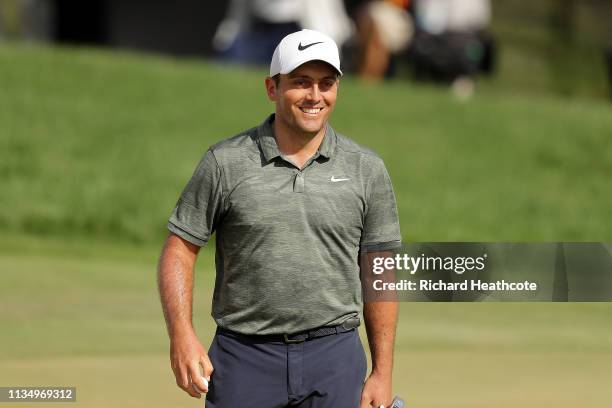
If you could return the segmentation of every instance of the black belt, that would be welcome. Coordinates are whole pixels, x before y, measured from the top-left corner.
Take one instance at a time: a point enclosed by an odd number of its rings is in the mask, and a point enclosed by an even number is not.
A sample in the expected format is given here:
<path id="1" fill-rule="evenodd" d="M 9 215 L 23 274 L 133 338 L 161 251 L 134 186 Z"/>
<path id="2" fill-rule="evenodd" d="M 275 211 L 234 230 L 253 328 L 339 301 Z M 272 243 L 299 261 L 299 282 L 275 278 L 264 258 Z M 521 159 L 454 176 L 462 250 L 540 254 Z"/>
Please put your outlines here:
<path id="1" fill-rule="evenodd" d="M 299 343 L 316 338 L 351 331 L 360 326 L 360 319 L 357 317 L 353 317 L 348 319 L 340 325 L 334 326 L 325 326 L 307 331 L 290 334 L 253 335 L 246 335 L 238 333 L 218 327 L 217 331 L 239 337 L 243 337 L 260 341 L 283 342 L 288 344 L 295 343 Z"/>

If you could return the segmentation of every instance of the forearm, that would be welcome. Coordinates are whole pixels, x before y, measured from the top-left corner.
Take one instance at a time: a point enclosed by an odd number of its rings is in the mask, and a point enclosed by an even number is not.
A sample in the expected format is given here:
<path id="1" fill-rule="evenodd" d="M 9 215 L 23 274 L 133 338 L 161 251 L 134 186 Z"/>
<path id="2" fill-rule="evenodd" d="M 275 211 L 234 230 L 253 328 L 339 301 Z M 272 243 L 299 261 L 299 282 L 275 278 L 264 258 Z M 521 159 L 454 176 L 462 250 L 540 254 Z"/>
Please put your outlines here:
<path id="1" fill-rule="evenodd" d="M 193 269 L 195 261 L 195 255 L 185 252 L 177 238 L 170 236 L 167 240 L 161 255 L 158 266 L 158 287 L 164 315 L 169 336 L 172 338 L 178 334 L 193 332 L 192 319 L 193 273 Z"/>
<path id="2" fill-rule="evenodd" d="M 192 397 L 200 398 L 201 392 L 208 392 L 208 385 L 203 379 L 209 380 L 214 368 L 205 350 L 195 335 L 192 323 L 193 271 L 199 247 L 171 233 L 167 239 L 161 254 L 158 266 L 158 287 L 165 319 L 170 340 L 170 352 L 171 366 L 179 386 Z"/>
<path id="3" fill-rule="evenodd" d="M 398 315 L 398 302 L 370 302 L 365 304 L 363 311 L 370 350 L 372 363 L 372 372 L 375 373 L 391 376 L 393 367 L 393 353 L 397 319 Z"/>

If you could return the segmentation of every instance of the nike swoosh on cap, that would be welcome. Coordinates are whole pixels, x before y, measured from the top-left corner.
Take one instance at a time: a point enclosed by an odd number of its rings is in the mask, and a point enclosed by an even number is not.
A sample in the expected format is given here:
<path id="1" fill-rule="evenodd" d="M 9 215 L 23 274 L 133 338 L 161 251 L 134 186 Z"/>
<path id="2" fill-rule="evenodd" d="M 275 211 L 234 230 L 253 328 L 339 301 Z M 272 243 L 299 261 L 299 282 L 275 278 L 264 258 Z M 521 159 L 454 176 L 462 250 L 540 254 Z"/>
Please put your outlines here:
<path id="1" fill-rule="evenodd" d="M 301 42 L 299 43 L 298 48 L 299 51 L 302 51 L 314 45 L 323 43 L 322 41 L 320 42 L 315 42 L 302 46 Z"/>

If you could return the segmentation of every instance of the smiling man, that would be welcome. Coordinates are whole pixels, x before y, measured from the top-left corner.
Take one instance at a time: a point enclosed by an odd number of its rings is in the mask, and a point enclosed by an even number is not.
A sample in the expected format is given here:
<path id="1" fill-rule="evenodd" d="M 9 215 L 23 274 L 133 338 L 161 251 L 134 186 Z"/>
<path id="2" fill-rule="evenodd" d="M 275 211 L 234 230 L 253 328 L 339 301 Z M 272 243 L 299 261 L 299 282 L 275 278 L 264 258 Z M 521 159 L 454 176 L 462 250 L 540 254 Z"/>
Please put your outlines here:
<path id="1" fill-rule="evenodd" d="M 380 157 L 336 132 L 328 123 L 336 102 L 341 72 L 337 46 L 328 36 L 309 30 L 303 30 L 286 36 L 275 50 L 265 85 L 268 98 L 275 104 L 275 112 L 260 125 L 208 148 L 178 201 L 168 223 L 169 234 L 159 262 L 158 284 L 171 344 L 171 363 L 178 385 L 196 399 L 207 391 L 206 408 L 281 408 L 285 407 L 344 408 L 388 406 L 391 402 L 392 366 L 397 304 L 389 302 L 362 303 L 359 258 L 360 251 L 384 251 L 400 246 L 400 234 L 395 199 L 389 176 Z M 216 233 L 216 274 L 212 313 L 218 329 L 208 351 L 200 344 L 192 325 L 193 268 L 199 250 Z M 357 330 L 363 315 L 372 358 L 372 371 L 366 380 L 367 361 Z"/>

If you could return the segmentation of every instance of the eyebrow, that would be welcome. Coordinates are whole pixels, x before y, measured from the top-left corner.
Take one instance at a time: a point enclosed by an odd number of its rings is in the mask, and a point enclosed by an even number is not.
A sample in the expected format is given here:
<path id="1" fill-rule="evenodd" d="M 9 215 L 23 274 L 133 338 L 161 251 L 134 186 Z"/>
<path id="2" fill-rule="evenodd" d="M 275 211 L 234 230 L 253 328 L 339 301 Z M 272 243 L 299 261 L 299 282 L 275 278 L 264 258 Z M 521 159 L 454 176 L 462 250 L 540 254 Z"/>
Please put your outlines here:
<path id="1" fill-rule="evenodd" d="M 301 74 L 289 74 L 289 76 L 288 76 L 290 79 L 301 78 L 313 80 L 314 78 L 311 77 L 307 75 Z M 329 75 L 322 78 L 320 80 L 332 79 L 334 81 L 338 79 L 338 77 L 333 75 Z"/>

